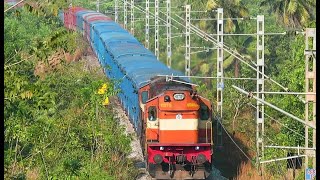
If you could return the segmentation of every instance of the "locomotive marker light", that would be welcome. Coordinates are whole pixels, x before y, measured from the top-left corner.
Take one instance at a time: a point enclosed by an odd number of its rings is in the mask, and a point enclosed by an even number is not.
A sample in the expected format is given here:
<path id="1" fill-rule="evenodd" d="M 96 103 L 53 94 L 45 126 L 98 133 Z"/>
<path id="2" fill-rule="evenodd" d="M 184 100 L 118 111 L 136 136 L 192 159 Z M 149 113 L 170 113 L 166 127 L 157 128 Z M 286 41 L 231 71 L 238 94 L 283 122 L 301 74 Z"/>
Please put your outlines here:
<path id="1" fill-rule="evenodd" d="M 170 102 L 171 100 L 170 101 L 170 96 L 166 95 L 164 98 L 164 102 Z"/>
<path id="2" fill-rule="evenodd" d="M 186 97 L 184 96 L 186 95 L 182 94 L 178 93 L 180 94 L 174 94 L 174 99 L 178 101 L 180 101 L 184 99 Z"/>
<path id="3" fill-rule="evenodd" d="M 196 145 L 195 150 L 199 150 L 200 148 L 201 147 L 197 146 Z"/>
<path id="4" fill-rule="evenodd" d="M 162 146 L 160 146 L 160 150 L 164 150 L 164 147 Z"/>

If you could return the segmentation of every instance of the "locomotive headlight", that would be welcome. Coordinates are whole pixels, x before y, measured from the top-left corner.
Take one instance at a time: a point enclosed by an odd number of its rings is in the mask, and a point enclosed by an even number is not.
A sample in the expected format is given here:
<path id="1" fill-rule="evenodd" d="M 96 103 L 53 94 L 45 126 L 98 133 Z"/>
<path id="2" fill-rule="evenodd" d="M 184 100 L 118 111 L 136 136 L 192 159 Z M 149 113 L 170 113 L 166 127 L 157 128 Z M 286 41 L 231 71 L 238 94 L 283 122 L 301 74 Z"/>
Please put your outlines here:
<path id="1" fill-rule="evenodd" d="M 160 146 L 160 150 L 164 150 L 164 147 L 162 146 Z"/>
<path id="2" fill-rule="evenodd" d="M 159 154 L 158 154 L 154 156 L 153 159 L 155 163 L 160 164 L 163 162 L 163 159 L 161 155 Z"/>
<path id="3" fill-rule="evenodd" d="M 175 100 L 178 100 L 179 101 L 184 99 L 185 97 L 186 96 L 182 93 L 176 93 L 178 94 L 174 94 L 174 96 L 173 96 Z"/>
<path id="4" fill-rule="evenodd" d="M 201 154 L 198 154 L 197 158 L 197 162 L 201 164 L 205 163 L 207 159 L 206 159 L 205 155 Z"/>
<path id="5" fill-rule="evenodd" d="M 201 147 L 197 146 L 196 145 L 195 150 L 199 150 L 200 148 Z"/>

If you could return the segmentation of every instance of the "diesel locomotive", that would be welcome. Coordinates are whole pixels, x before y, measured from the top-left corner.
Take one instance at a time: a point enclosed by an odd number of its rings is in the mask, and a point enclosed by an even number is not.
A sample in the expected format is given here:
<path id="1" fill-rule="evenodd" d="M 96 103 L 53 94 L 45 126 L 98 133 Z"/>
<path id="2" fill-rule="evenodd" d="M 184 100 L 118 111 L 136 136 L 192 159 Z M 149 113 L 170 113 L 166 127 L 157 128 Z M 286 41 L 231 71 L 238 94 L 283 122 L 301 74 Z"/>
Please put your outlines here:
<path id="1" fill-rule="evenodd" d="M 71 30 L 79 31 L 91 46 L 96 55 L 108 78 L 113 79 L 121 80 L 117 87 L 122 91 L 117 95 L 122 106 L 134 127 L 137 134 L 140 139 L 148 170 L 151 176 L 157 179 L 204 179 L 209 176 L 211 170 L 213 141 L 212 123 L 212 106 L 209 100 L 201 96 L 197 93 L 195 85 L 191 84 L 189 78 L 178 78 L 175 76 L 183 76 L 181 72 L 169 68 L 156 58 L 153 53 L 144 47 L 139 41 L 120 25 L 104 14 L 78 7 L 71 7 L 58 14 L 60 18 L 63 22 L 65 27 Z"/>

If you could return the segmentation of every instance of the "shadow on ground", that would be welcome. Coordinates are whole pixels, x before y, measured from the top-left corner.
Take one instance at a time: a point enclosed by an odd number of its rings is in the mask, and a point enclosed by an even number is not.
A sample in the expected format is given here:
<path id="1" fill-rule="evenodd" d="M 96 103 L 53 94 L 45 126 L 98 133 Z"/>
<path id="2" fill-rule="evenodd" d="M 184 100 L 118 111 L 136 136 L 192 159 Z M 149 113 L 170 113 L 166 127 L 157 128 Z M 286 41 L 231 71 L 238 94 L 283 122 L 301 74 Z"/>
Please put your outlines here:
<path id="1" fill-rule="evenodd" d="M 236 134 L 228 132 L 234 141 L 234 143 L 224 131 L 223 133 L 223 145 L 224 146 L 220 147 L 215 146 L 213 157 L 213 165 L 220 171 L 222 176 L 227 178 L 229 179 L 233 179 L 237 178 L 238 174 L 238 169 L 242 166 L 240 165 L 250 163 L 250 161 L 243 153 L 244 151 L 244 153 L 250 157 L 250 155 L 248 147 L 242 143 L 243 139 L 242 141 L 238 138 Z M 235 144 L 235 143 L 241 148 L 243 152 L 242 153 L 239 149 Z"/>

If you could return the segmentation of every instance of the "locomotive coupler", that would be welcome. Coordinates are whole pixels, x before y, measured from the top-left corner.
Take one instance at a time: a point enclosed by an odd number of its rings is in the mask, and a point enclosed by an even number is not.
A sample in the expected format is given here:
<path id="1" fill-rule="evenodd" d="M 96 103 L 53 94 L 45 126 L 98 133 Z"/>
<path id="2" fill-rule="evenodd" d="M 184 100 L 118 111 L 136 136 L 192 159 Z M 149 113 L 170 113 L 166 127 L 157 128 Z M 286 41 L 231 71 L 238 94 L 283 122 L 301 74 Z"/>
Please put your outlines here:
<path id="1" fill-rule="evenodd" d="M 185 165 L 186 157 L 186 155 L 184 154 L 180 154 L 175 157 L 176 159 L 176 161 L 177 163 L 182 165 L 183 167 Z"/>
<path id="2" fill-rule="evenodd" d="M 174 165 L 172 161 L 172 157 L 174 160 L 174 155 L 173 157 L 169 156 L 168 158 L 169 162 L 168 166 L 169 164 L 169 171 L 168 172 L 171 178 L 173 177 L 174 173 Z"/>
<path id="3" fill-rule="evenodd" d="M 196 170 L 197 164 L 197 160 L 196 156 L 192 156 L 191 159 L 191 163 L 190 176 L 191 174 L 192 178 L 195 173 L 197 169 Z"/>

